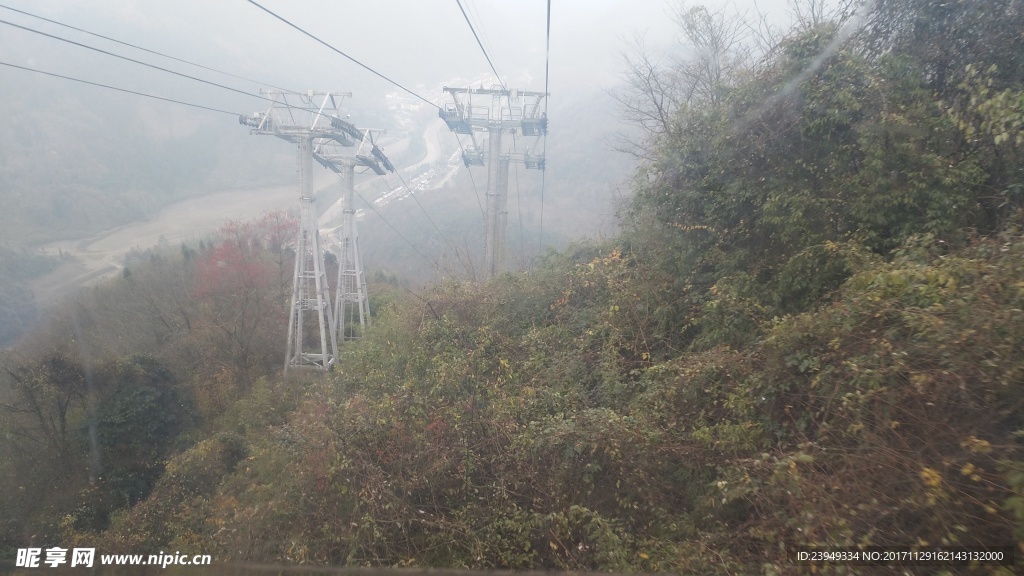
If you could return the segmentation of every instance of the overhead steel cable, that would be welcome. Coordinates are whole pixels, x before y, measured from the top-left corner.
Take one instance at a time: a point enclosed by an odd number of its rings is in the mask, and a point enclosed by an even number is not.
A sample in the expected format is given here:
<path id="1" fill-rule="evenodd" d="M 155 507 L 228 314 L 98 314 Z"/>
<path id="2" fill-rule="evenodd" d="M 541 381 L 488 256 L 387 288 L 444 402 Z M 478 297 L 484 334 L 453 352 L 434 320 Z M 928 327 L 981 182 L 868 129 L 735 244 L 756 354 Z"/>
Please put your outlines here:
<path id="1" fill-rule="evenodd" d="M 0 61 L 0 65 L 72 81 L 122 92 L 186 106 L 230 115 L 238 117 L 238 113 L 191 103 L 159 96 L 130 90 L 118 87 L 63 75 Z"/>
<path id="2" fill-rule="evenodd" d="M 278 89 L 284 91 L 289 91 L 289 90 L 264 82 L 238 75 L 225 71 L 210 67 L 191 61 L 166 54 L 127 42 L 80 28 L 25 11 L 2 4 L 0 4 L 0 8 L 15 12 L 73 30 L 119 44 L 162 57 L 224 75 L 249 82 Z"/>
<path id="3" fill-rule="evenodd" d="M 543 114 L 546 122 L 548 108 L 549 92 L 549 65 L 551 21 L 551 0 L 547 0 L 546 35 L 545 68 L 544 110 Z M 539 247 L 542 254 L 543 252 L 543 224 L 545 193 L 546 175 L 546 170 L 542 170 L 541 203 L 539 226 Z M 547 130 L 545 127 L 543 139 L 543 151 L 546 164 L 546 150 Z"/>
<path id="4" fill-rule="evenodd" d="M 486 214 L 477 189 L 473 175 L 471 170 L 467 167 L 467 172 L 469 175 L 476 199 L 483 219 L 486 221 Z M 465 155 L 465 149 L 457 132 L 451 132 L 455 135 L 461 151 Z"/>
<path id="5" fill-rule="evenodd" d="M 246 1 L 287 25 L 368 71 L 390 83 L 411 95 L 441 111 L 440 106 L 381 73 L 340 50 L 323 40 L 253 0 Z M 458 250 L 454 245 L 440 230 L 426 211 L 402 176 L 396 172 L 408 191 L 436 231 L 441 237 L 453 250 L 458 258 Z"/>
<path id="6" fill-rule="evenodd" d="M 397 170 L 395 173 L 401 181 L 403 185 L 420 208 L 431 225 L 439 235 L 443 239 L 450 244 L 452 243 L 447 238 L 440 230 L 436 224 L 426 211 L 416 196 L 414 192 L 400 173 Z"/>
<path id="7" fill-rule="evenodd" d="M 515 169 L 515 181 L 519 227 L 520 242 L 519 249 L 524 260 L 526 256 L 526 246 L 523 225 L 522 208 L 522 204 L 519 186 L 518 167 L 518 162 L 514 163 Z M 512 136 L 513 144 L 513 151 L 517 150 L 515 135 L 513 132 Z"/>
<path id="8" fill-rule="evenodd" d="M 359 197 L 367 206 L 413 250 L 418 255 L 429 264 L 433 266 L 435 270 L 440 270 L 442 266 L 436 261 L 431 259 L 425 255 L 406 237 L 393 225 L 387 219 L 373 204 L 365 199 L 358 191 L 354 191 L 355 196 Z M 430 306 L 429 301 L 424 298 L 419 294 L 407 287 L 403 285 L 402 288 L 419 300 Z"/>
<path id="9" fill-rule="evenodd" d="M 407 203 L 401 201 L 400 197 L 397 202 L 397 203 L 404 211 L 411 223 L 420 228 L 423 228 L 429 235 L 429 230 L 426 230 L 425 226 L 421 224 L 413 212 L 407 205 Z M 389 187 L 393 184 L 381 175 L 382 179 L 387 183 Z M 403 187 L 396 187 L 391 190 L 399 190 Z M 391 211 L 394 211 L 393 207 Z"/>
<path id="10" fill-rule="evenodd" d="M 473 175 L 472 171 L 467 165 L 467 171 L 470 177 L 471 182 L 482 217 L 485 222 L 487 218 Z M 465 154 L 465 149 L 457 132 L 452 132 L 455 136 L 462 152 Z M 470 26 L 471 31 L 476 35 L 475 31 L 464 10 L 463 14 Z M 501 80 L 492 64 L 492 69 L 500 84 Z M 478 45 L 481 39 L 477 38 Z M 484 50 L 485 57 L 487 57 L 486 51 Z M 483 47 L 481 44 L 481 48 L 483 51 Z M 488 61 L 490 64 L 490 60 L 488 57 Z M 476 15 L 479 19 L 479 14 Z M 462 7 L 460 3 L 460 10 Z"/>
<path id="11" fill-rule="evenodd" d="M 4 24 L 30 32 L 84 48 L 110 56 L 182 77 L 240 94 L 263 100 L 270 100 L 262 96 L 196 77 L 131 58 L 61 37 L 4 20 L 0 19 L 0 24 Z"/>
<path id="12" fill-rule="evenodd" d="M 249 92 L 172 70 L 111 52 L 38 30 L 0 19 L 0 24 L 4 24 L 87 49 L 164 72 L 212 86 L 268 102 L 275 101 L 262 95 Z M 282 104 L 286 107 L 297 110 L 310 111 L 309 108 L 287 104 Z"/>
<path id="13" fill-rule="evenodd" d="M 551 0 L 547 0 L 546 34 L 545 70 L 545 94 L 548 94 L 549 74 L 549 64 L 550 42 L 551 20 Z M 545 114 L 547 111 L 547 98 L 545 98 Z"/>
<path id="14" fill-rule="evenodd" d="M 522 254 L 523 258 L 526 258 L 526 248 L 523 223 L 522 204 L 519 186 L 518 167 L 518 162 L 515 165 L 515 179 L 516 185 L 517 207 L 519 224 L 520 242 L 519 248 Z"/>
<path id="15" fill-rule="evenodd" d="M 338 49 L 316 36 L 293 23 L 258 3 L 253 0 L 246 0 L 251 4 L 324 46 L 368 71 L 390 83 L 422 101 L 440 110 L 438 105 L 395 81 Z"/>
<path id="16" fill-rule="evenodd" d="M 502 85 L 503 89 L 507 90 L 507 87 L 501 79 L 501 77 L 498 73 L 491 59 L 483 45 L 465 10 L 462 5 L 461 0 L 456 0 L 457 4 L 469 27 L 477 43 L 500 84 Z"/>
<path id="17" fill-rule="evenodd" d="M 455 257 L 459 259 L 460 263 L 469 271 L 469 267 L 465 264 L 459 256 L 459 253 L 457 248 L 451 240 L 443 233 L 430 216 L 421 203 L 414 192 L 399 171 L 395 171 L 395 173 L 401 181 L 403 185 L 425 216 L 431 225 L 444 242 L 446 242 L 453 251 Z"/>
<path id="18" fill-rule="evenodd" d="M 425 255 L 407 238 L 393 225 L 387 220 L 381 212 L 377 210 L 373 203 L 365 199 L 358 191 L 354 191 L 354 194 L 358 197 L 389 227 L 404 241 L 408 244 L 413 251 L 427 262 L 435 267 L 436 269 L 440 269 L 440 265 L 435 261 Z"/>
<path id="19" fill-rule="evenodd" d="M 479 33 L 480 39 L 487 50 L 488 54 L 495 53 L 494 46 L 490 40 L 483 24 L 484 20 L 481 16 L 480 12 L 471 0 L 463 0 L 467 13 L 470 17 L 471 21 L 475 21 L 475 26 Z"/>

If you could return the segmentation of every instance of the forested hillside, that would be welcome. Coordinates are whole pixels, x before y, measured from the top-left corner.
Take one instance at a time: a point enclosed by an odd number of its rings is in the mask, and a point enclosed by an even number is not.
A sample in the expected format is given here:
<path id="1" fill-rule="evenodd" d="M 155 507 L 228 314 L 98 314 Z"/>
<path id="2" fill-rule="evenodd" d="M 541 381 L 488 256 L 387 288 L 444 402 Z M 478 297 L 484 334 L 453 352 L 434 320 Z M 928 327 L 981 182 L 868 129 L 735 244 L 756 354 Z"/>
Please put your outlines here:
<path id="1" fill-rule="evenodd" d="M 32 326 L 36 322 L 38 311 L 31 291 L 25 283 L 26 280 L 39 276 L 53 269 L 56 264 L 56 259 L 24 250 L 18 250 L 6 245 L 0 244 L 0 346 L 13 343 L 17 336 Z"/>
<path id="2" fill-rule="evenodd" d="M 483 285 L 452 281 L 418 294 L 381 273 L 370 287 L 374 324 L 360 341 L 347 344 L 331 374 L 280 375 L 295 223 L 283 214 L 226 226 L 210 244 L 140 255 L 119 279 L 61 307 L 36 333 L 1 358 L 0 425 L 9 441 L 0 446 L 0 558 L 25 545 L 88 545 L 107 551 L 195 550 L 222 560 L 345 565 L 787 574 L 812 572 L 791 559 L 797 545 L 1011 546 L 1024 555 L 1024 157 L 1024 1 L 877 0 L 867 14 L 809 12 L 795 29 L 757 52 L 723 41 L 740 28 L 701 8 L 681 8 L 678 21 L 696 56 L 661 68 L 637 54 L 619 102 L 640 128 L 624 141 L 642 161 L 618 236 L 550 252 L 530 273 L 505 274 Z M 968 573 L 1012 574 L 1015 567 L 977 566 Z"/>

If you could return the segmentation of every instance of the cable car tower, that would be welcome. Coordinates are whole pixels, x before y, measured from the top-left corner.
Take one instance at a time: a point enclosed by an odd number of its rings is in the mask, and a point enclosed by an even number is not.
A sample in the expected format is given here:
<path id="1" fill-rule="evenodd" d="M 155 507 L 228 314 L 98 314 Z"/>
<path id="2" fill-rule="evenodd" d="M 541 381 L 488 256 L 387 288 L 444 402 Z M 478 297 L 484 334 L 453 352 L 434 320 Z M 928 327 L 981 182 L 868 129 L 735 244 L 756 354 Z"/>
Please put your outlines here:
<path id="1" fill-rule="evenodd" d="M 361 335 L 362 329 L 370 324 L 367 289 L 360 253 L 356 227 L 354 198 L 355 194 L 354 180 L 356 166 L 368 168 L 379 175 L 396 171 L 392 164 L 374 142 L 374 137 L 382 134 L 383 130 L 361 130 L 339 118 L 333 118 L 332 126 L 348 135 L 353 141 L 358 143 L 354 154 L 346 154 L 337 140 L 323 142 L 314 152 L 314 158 L 325 167 L 338 174 L 342 181 L 343 219 L 339 236 L 340 252 L 334 314 L 334 323 L 342 340 L 356 339 Z M 354 328 L 358 320 L 359 329 Z"/>
<path id="2" fill-rule="evenodd" d="M 549 95 L 545 92 L 521 91 L 499 87 L 489 89 L 455 88 L 443 87 L 444 92 L 451 94 L 453 101 L 439 110 L 439 115 L 453 132 L 469 135 L 473 142 L 463 150 L 463 160 L 467 168 L 474 165 L 488 167 L 485 234 L 485 271 L 489 279 L 503 268 L 505 252 L 505 235 L 507 220 L 508 167 L 510 162 L 521 162 L 529 169 L 545 170 L 544 151 L 531 153 L 529 147 L 523 152 L 512 150 L 504 151 L 502 145 L 502 133 L 514 134 L 518 132 L 525 137 L 534 137 L 534 151 L 538 148 L 539 139 L 547 133 L 547 117 L 543 110 L 543 101 Z M 476 132 L 488 132 L 487 151 L 477 143 Z"/>
<path id="3" fill-rule="evenodd" d="M 351 93 L 309 91 L 305 93 L 263 90 L 262 94 L 272 102 L 266 111 L 249 116 L 239 116 L 239 123 L 251 127 L 250 133 L 275 136 L 298 145 L 300 182 L 299 193 L 300 223 L 296 246 L 296 257 L 284 372 L 292 368 L 311 368 L 329 370 L 337 360 L 337 336 L 339 323 L 344 318 L 332 309 L 315 207 L 312 167 L 313 158 L 346 179 L 345 218 L 340 238 L 342 249 L 339 270 L 338 308 L 346 308 L 351 301 L 358 304 L 361 324 L 368 321 L 366 289 L 355 231 L 353 203 L 355 165 L 367 166 L 382 174 L 383 167 L 394 168 L 372 140 L 373 131 L 358 129 L 341 118 L 341 104 Z M 305 332 L 308 314 L 315 314 L 319 331 L 319 349 L 307 350 Z M 355 149 L 355 153 L 344 153 L 343 149 Z M 347 289 L 341 290 L 343 279 Z"/>

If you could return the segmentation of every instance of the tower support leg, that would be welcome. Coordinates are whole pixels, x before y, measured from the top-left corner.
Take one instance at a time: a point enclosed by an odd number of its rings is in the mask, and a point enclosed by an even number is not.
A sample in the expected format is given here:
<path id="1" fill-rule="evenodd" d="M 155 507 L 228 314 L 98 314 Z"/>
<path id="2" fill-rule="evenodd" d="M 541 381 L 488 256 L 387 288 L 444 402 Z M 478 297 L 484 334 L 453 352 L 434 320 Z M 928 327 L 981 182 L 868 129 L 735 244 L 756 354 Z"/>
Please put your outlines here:
<path id="1" fill-rule="evenodd" d="M 488 172 L 486 199 L 485 246 L 485 260 L 484 265 L 486 277 L 491 278 L 495 275 L 499 267 L 498 258 L 498 241 L 500 205 L 500 195 L 499 190 L 500 184 L 501 126 L 491 126 L 488 132 L 489 139 Z"/>
<path id="2" fill-rule="evenodd" d="M 507 221 L 508 215 L 507 203 L 510 159 L 507 155 L 501 155 L 498 160 L 498 168 L 495 204 L 497 213 L 495 227 L 494 258 L 494 275 L 505 270 Z"/>
<path id="3" fill-rule="evenodd" d="M 321 249 L 314 200 L 312 177 L 312 154 L 310 138 L 299 140 L 300 194 L 300 224 L 296 247 L 296 262 L 289 325 L 285 369 L 310 367 L 325 370 L 330 369 L 336 361 L 337 355 L 336 333 L 323 256 Z M 315 314 L 319 331 L 319 350 L 307 350 L 304 331 L 309 314 Z"/>
<path id="4" fill-rule="evenodd" d="M 341 171 L 344 209 L 340 237 L 341 253 L 339 259 L 338 278 L 336 286 L 335 309 L 335 325 L 341 340 L 360 338 L 362 331 L 370 322 L 366 282 L 363 270 L 355 218 L 354 193 L 354 165 L 346 164 Z"/>

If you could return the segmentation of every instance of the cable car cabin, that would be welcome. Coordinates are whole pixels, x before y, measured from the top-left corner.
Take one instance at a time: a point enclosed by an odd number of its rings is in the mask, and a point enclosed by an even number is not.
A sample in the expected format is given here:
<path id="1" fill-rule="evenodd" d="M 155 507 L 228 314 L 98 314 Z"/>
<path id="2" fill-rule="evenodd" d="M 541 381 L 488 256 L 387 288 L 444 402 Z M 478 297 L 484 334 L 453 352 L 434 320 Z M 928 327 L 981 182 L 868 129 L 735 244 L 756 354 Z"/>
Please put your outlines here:
<path id="1" fill-rule="evenodd" d="M 545 114 L 540 117 L 523 117 L 521 121 L 521 129 L 524 136 L 529 136 L 546 135 L 547 131 L 547 118 Z"/>
<path id="2" fill-rule="evenodd" d="M 467 168 L 471 166 L 471 165 L 484 166 L 485 164 L 483 153 L 479 151 L 465 150 L 462 157 L 464 163 Z"/>
<path id="3" fill-rule="evenodd" d="M 382 176 L 386 173 L 380 162 L 375 158 L 364 155 L 356 155 L 356 158 L 360 161 L 360 165 L 367 167 L 374 171 L 378 175 Z"/>
<path id="4" fill-rule="evenodd" d="M 447 124 L 451 131 L 462 134 L 472 134 L 472 129 L 471 124 L 467 119 L 462 108 L 454 104 L 446 104 L 444 108 L 438 110 L 439 117 Z"/>
<path id="5" fill-rule="evenodd" d="M 387 171 L 391 172 L 395 172 L 395 167 L 390 161 L 383 153 L 377 145 L 373 145 L 371 151 L 374 157 L 376 157 Z"/>

